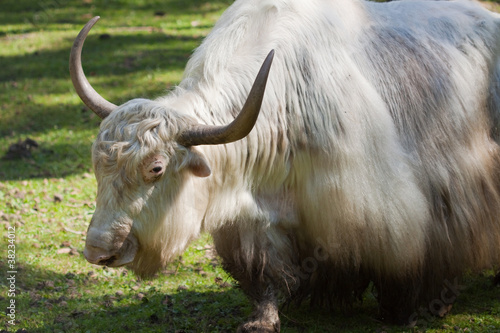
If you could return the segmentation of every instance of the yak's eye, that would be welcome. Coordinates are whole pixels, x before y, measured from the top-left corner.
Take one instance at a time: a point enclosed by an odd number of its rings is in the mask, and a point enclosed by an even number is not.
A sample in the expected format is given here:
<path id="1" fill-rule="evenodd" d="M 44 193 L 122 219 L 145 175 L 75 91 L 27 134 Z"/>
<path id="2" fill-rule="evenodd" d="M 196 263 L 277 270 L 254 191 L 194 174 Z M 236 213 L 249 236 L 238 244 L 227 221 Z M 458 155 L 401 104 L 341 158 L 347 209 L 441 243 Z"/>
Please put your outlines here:
<path id="1" fill-rule="evenodd" d="M 163 156 L 159 155 L 155 155 L 148 158 L 144 161 L 142 173 L 143 175 L 143 180 L 147 183 L 152 182 L 156 180 L 164 173 L 167 161 Z"/>
<path id="2" fill-rule="evenodd" d="M 158 166 L 156 168 L 155 166 L 152 170 L 153 173 L 160 173 L 162 171 L 162 167 Z"/>

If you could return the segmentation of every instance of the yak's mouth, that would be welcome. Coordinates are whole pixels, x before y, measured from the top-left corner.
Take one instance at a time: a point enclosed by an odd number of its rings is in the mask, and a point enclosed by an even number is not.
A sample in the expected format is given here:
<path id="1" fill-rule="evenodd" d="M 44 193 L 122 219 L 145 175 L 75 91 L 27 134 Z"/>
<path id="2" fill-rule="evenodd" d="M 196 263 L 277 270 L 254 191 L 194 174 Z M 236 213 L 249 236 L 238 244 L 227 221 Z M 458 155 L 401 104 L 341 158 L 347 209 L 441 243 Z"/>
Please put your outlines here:
<path id="1" fill-rule="evenodd" d="M 84 255 L 88 262 L 101 266 L 114 267 L 119 267 L 127 265 L 133 262 L 137 252 L 138 246 L 137 240 L 131 235 L 128 236 L 118 249 L 113 250 L 109 250 L 107 244 L 103 242 L 102 243 L 92 240 L 87 239 L 86 246 L 84 250 Z"/>
<path id="2" fill-rule="evenodd" d="M 108 266 L 113 266 L 113 263 L 117 260 L 117 256 L 113 256 L 105 260 L 103 260 L 98 263 L 99 265 Z"/>
<path id="3" fill-rule="evenodd" d="M 88 258 L 87 259 L 90 263 L 101 266 L 113 267 L 114 268 L 124 266 L 132 263 L 133 259 L 127 258 L 127 256 L 121 258 L 117 255 L 113 255 L 109 257 L 103 257 L 102 259 L 98 260 L 92 260 Z"/>

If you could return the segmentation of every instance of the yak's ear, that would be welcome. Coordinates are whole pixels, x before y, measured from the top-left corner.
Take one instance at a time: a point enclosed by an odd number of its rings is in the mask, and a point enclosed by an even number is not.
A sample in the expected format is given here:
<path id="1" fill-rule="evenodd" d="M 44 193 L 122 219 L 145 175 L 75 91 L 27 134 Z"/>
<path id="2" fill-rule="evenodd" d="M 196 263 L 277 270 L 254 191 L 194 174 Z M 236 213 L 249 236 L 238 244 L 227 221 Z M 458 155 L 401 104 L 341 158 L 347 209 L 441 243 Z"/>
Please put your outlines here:
<path id="1" fill-rule="evenodd" d="M 189 150 L 190 151 L 188 156 L 187 167 L 195 176 L 200 177 L 207 177 L 211 175 L 211 170 L 209 165 L 204 154 L 193 147 L 190 147 Z"/>

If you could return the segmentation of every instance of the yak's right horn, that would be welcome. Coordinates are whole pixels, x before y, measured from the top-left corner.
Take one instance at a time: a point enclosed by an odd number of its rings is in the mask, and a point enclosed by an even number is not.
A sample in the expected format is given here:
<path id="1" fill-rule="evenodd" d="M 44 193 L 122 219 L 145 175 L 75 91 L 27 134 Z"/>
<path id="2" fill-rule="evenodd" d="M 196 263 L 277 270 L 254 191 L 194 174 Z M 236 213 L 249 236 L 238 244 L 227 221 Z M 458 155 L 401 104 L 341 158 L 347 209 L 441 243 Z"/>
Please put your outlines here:
<path id="1" fill-rule="evenodd" d="M 70 73 L 74 88 L 81 99 L 84 103 L 102 119 L 106 118 L 117 106 L 111 103 L 98 94 L 89 83 L 83 71 L 81 60 L 81 54 L 84 42 L 90 30 L 99 19 L 101 17 L 97 16 L 89 21 L 83 28 L 78 35 L 75 40 L 71 50 L 69 66 Z"/>
<path id="2" fill-rule="evenodd" d="M 198 124 L 181 133 L 176 142 L 187 147 L 199 145 L 213 145 L 229 143 L 242 139 L 252 130 L 254 126 L 260 111 L 268 77 L 274 55 L 274 50 L 271 50 L 262 65 L 259 71 L 245 103 L 242 109 L 236 118 L 229 124 L 222 126 L 215 126 Z"/>

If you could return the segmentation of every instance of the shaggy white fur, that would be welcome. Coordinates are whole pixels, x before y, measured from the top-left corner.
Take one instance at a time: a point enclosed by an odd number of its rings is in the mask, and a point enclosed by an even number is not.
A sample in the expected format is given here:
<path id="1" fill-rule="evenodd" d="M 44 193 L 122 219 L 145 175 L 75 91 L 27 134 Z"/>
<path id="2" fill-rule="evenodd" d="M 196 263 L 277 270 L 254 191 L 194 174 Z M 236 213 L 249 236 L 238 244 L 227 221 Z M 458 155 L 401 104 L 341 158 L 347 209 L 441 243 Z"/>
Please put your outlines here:
<path id="1" fill-rule="evenodd" d="M 227 10 L 187 64 L 184 80 L 167 96 L 154 101 L 134 100 L 121 106 L 104 120 L 92 153 L 99 186 L 96 215 L 90 227 L 111 234 L 121 220 L 113 216 L 128 215 L 129 229 L 140 244 L 132 266 L 139 274 L 150 275 L 180 252 L 203 230 L 213 234 L 221 254 L 232 274 L 239 278 L 260 270 L 262 283 L 283 284 L 292 292 L 291 284 L 304 284 L 296 266 L 320 247 L 326 254 L 332 281 L 342 280 L 343 274 L 366 277 L 378 286 L 383 309 L 398 313 L 399 297 L 411 305 L 400 310 L 408 312 L 432 290 L 466 269 L 478 269 L 498 264 L 500 257 L 500 157 L 499 153 L 500 85 L 500 18 L 468 1 L 399 1 L 381 4 L 351 0 L 238 0 Z M 184 147 L 176 143 L 176 138 L 183 129 L 197 123 L 215 125 L 230 123 L 242 106 L 262 61 L 271 48 L 276 52 L 261 113 L 253 131 L 244 139 L 228 145 Z M 165 174 L 152 184 L 142 182 L 143 161 L 153 154 L 161 154 L 168 165 Z M 390 291 L 384 299 L 384 281 L 397 281 L 404 292 Z M 205 178 L 195 177 L 200 166 L 211 176 Z M 281 282 L 268 280 L 281 274 Z"/>

